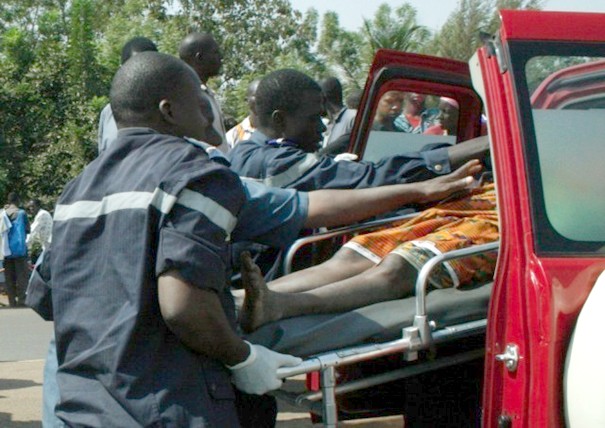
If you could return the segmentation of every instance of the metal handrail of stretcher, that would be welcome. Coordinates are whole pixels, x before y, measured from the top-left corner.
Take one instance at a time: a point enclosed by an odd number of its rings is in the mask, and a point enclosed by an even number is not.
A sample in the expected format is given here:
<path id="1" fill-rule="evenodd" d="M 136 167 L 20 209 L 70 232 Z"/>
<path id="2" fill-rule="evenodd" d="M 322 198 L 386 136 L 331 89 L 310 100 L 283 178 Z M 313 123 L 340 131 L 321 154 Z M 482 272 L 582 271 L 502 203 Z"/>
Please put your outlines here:
<path id="1" fill-rule="evenodd" d="M 433 345 L 484 332 L 487 324 L 487 320 L 477 320 L 433 330 L 426 311 L 426 293 L 431 271 L 441 263 L 456 259 L 487 252 L 496 251 L 499 247 L 499 241 L 445 253 L 431 258 L 419 272 L 415 286 L 416 315 L 412 326 L 403 329 L 402 338 L 383 343 L 362 345 L 321 354 L 307 359 L 297 366 L 279 369 L 278 376 L 283 379 L 317 371 L 321 372 L 321 391 L 294 396 L 284 391 L 277 391 L 273 394 L 290 403 L 315 413 L 322 415 L 324 426 L 330 428 L 336 428 L 338 420 L 338 413 L 336 403 L 336 395 L 358 390 L 429 371 L 481 357 L 483 350 L 475 350 L 434 361 L 403 368 L 387 374 L 378 375 L 336 386 L 336 367 L 369 360 L 401 352 L 409 362 L 418 359 L 418 351 L 429 349 Z"/>
<path id="2" fill-rule="evenodd" d="M 374 220 L 350 226 L 346 226 L 330 230 L 301 238 L 295 241 L 289 248 L 285 256 L 282 264 L 284 275 L 292 273 L 293 260 L 296 253 L 304 246 L 316 242 L 336 237 L 361 231 L 369 231 L 396 222 L 409 219 L 418 215 L 417 211 L 397 216 Z"/>

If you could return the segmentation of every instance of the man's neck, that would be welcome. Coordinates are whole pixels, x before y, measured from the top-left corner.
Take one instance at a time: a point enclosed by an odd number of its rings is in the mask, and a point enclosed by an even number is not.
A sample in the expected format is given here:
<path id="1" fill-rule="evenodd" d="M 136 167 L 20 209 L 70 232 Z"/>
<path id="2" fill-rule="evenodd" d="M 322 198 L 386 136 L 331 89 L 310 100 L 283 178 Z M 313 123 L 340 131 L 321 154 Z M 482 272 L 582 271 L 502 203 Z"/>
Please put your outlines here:
<path id="1" fill-rule="evenodd" d="M 418 116 L 422 113 L 422 109 L 418 108 L 415 106 L 406 106 L 406 107 L 404 110 L 404 114 L 414 116 Z"/>
<path id="2" fill-rule="evenodd" d="M 263 126 L 259 124 L 256 129 L 261 132 L 263 134 L 269 139 L 274 139 L 281 138 L 281 135 L 280 135 L 274 130 L 270 128 L 266 127 Z"/>
<path id="3" fill-rule="evenodd" d="M 330 117 L 330 121 L 333 122 L 337 118 L 339 113 L 341 112 L 344 107 L 345 106 L 341 105 L 330 104 L 328 107 L 328 112 Z"/>
<path id="4" fill-rule="evenodd" d="M 254 112 L 250 112 L 248 117 L 249 117 L 250 126 L 253 128 L 257 128 L 258 119 Z"/>

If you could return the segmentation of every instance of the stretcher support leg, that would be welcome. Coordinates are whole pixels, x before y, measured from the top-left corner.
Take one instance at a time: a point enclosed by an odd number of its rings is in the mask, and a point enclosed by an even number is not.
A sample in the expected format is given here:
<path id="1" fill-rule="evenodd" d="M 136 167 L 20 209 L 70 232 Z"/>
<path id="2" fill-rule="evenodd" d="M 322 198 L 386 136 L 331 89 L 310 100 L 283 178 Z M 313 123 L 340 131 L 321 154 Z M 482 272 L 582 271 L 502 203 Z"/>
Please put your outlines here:
<path id="1" fill-rule="evenodd" d="M 336 379 L 334 365 L 321 370 L 321 386 L 323 394 L 323 419 L 324 427 L 329 428 L 337 428 L 338 417 L 335 393 Z"/>

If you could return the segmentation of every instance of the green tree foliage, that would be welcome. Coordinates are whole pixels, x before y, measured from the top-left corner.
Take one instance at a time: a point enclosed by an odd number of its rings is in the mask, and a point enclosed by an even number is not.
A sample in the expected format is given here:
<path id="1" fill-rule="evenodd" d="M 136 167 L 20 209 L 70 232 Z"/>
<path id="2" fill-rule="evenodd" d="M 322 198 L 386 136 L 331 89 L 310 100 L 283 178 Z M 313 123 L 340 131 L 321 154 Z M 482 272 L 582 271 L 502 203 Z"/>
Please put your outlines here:
<path id="1" fill-rule="evenodd" d="M 481 44 L 480 33 L 485 32 L 489 34 L 495 34 L 500 24 L 498 11 L 502 9 L 539 9 L 544 1 L 540 0 L 459 0 L 458 5 L 428 47 L 428 51 L 436 55 L 467 61 Z"/>
<path id="2" fill-rule="evenodd" d="M 369 50 L 366 54 L 372 57 L 376 49 L 385 48 L 411 52 L 417 52 L 421 50 L 428 39 L 430 35 L 429 29 L 417 23 L 417 13 L 415 8 L 408 3 L 404 3 L 402 6 L 393 10 L 386 4 L 381 4 L 372 20 L 364 19 L 363 33 Z"/>
<path id="3" fill-rule="evenodd" d="M 0 6 L 0 84 L 2 88 L 0 107 L 3 113 L 0 119 L 0 198 L 13 189 L 26 197 L 37 196 L 48 202 L 54 200 L 68 180 L 74 177 L 96 154 L 96 137 L 98 114 L 106 102 L 112 76 L 118 67 L 121 47 L 130 38 L 143 35 L 155 41 L 161 51 L 176 54 L 180 40 L 191 31 L 210 31 L 220 44 L 224 54 L 223 74 L 214 84 L 225 103 L 225 111 L 242 117 L 245 113 L 242 88 L 254 77 L 261 76 L 281 63 L 311 64 L 310 69 L 321 69 L 321 65 L 311 53 L 310 46 L 316 42 L 317 15 L 302 16 L 299 12 L 293 10 L 288 0 L 210 0 L 202 1 L 124 0 L 4 0 Z"/>
<path id="4" fill-rule="evenodd" d="M 65 184 L 96 156 L 96 138 L 98 114 L 106 102 L 112 77 L 119 66 L 121 48 L 128 39 L 143 35 L 155 41 L 161 52 L 176 54 L 181 40 L 192 30 L 212 33 L 223 50 L 224 63 L 221 75 L 209 84 L 218 92 L 226 114 L 241 120 L 247 113 L 245 91 L 251 80 L 277 68 L 290 67 L 304 71 L 318 79 L 330 75 L 337 75 L 345 84 L 345 92 L 362 86 L 376 48 L 387 48 L 436 54 L 466 60 L 478 43 L 477 30 L 494 31 L 498 24 L 496 8 L 538 8 L 542 0 L 459 0 L 459 6 L 439 33 L 429 42 L 430 32 L 417 22 L 416 9 L 403 0 L 400 7 L 380 6 L 374 16 L 366 19 L 359 31 L 349 31 L 340 27 L 337 14 L 329 12 L 320 17 L 314 8 L 303 14 L 293 8 L 288 0 L 4 0 L 0 5 L 0 199 L 9 191 L 19 191 L 24 198 L 38 196 L 50 206 Z"/>
<path id="5" fill-rule="evenodd" d="M 365 81 L 369 67 L 376 51 L 380 48 L 384 48 L 415 52 L 422 51 L 430 35 L 429 30 L 417 22 L 417 11 L 411 4 L 404 2 L 401 6 L 394 9 L 387 4 L 380 5 L 373 18 L 364 20 L 362 28 L 356 32 L 347 31 L 340 27 L 338 17 L 334 12 L 328 12 L 323 16 L 322 29 L 317 51 L 325 58 L 326 63 L 336 75 L 343 78 L 348 90 L 361 88 Z"/>
<path id="6" fill-rule="evenodd" d="M 348 31 L 340 27 L 338 16 L 335 12 L 326 12 L 323 17 L 321 32 L 318 44 L 318 51 L 325 60 L 326 65 L 331 69 L 332 73 L 340 77 L 343 77 L 345 86 L 354 87 L 359 87 L 364 82 L 367 71 L 367 62 L 363 60 L 362 37 L 361 33 Z"/>

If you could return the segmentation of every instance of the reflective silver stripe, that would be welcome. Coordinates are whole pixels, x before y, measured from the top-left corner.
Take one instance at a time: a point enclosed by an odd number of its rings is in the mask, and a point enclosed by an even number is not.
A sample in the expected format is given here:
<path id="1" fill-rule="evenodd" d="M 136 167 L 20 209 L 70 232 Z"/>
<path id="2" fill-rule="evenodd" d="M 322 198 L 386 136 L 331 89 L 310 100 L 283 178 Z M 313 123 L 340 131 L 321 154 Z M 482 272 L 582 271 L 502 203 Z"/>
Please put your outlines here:
<path id="1" fill-rule="evenodd" d="M 213 223 L 224 230 L 227 234 L 229 236 L 237 224 L 237 218 L 228 210 L 213 200 L 197 192 L 185 188 L 181 193 L 177 201 L 178 204 L 197 211 L 203 214 Z"/>
<path id="2" fill-rule="evenodd" d="M 136 209 L 147 209 L 151 204 L 163 213 L 169 213 L 177 199 L 174 195 L 171 195 L 157 188 L 154 192 L 125 192 L 113 194 L 105 197 L 99 201 L 80 201 L 67 205 L 57 205 L 54 215 L 54 221 L 65 221 L 77 218 L 96 218 L 119 210 Z"/>
<path id="3" fill-rule="evenodd" d="M 152 196 L 151 204 L 155 207 L 161 212 L 165 214 L 169 213 L 177 200 L 176 196 L 163 191 L 157 187 Z"/>
<path id="4" fill-rule="evenodd" d="M 128 192 L 118 193 L 104 197 L 101 201 L 80 201 L 67 205 L 57 205 L 54 216 L 54 221 L 65 221 L 77 218 L 96 218 L 119 210 L 146 209 L 151 205 L 155 207 L 164 214 L 168 214 L 176 203 L 188 208 L 199 212 L 206 216 L 210 221 L 225 231 L 228 237 L 237 224 L 237 218 L 215 201 L 199 193 L 186 189 L 181 192 L 178 198 L 157 188 L 154 192 Z"/>
<path id="5" fill-rule="evenodd" d="M 254 182 L 259 183 L 263 183 L 263 179 L 250 177 L 239 176 L 240 180 L 243 181 Z"/>
<path id="6" fill-rule="evenodd" d="M 267 186 L 278 187 L 285 187 L 300 177 L 310 168 L 319 162 L 319 157 L 315 154 L 310 153 L 294 165 L 287 170 L 279 174 L 265 178 L 263 181 Z"/>

